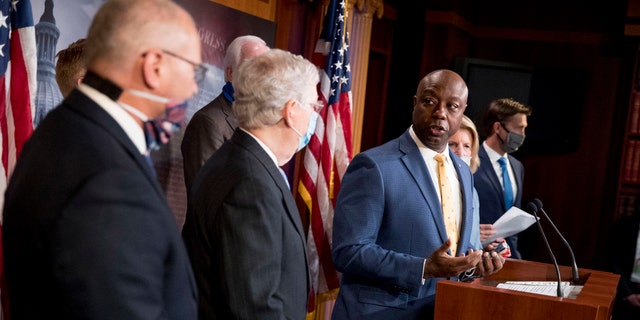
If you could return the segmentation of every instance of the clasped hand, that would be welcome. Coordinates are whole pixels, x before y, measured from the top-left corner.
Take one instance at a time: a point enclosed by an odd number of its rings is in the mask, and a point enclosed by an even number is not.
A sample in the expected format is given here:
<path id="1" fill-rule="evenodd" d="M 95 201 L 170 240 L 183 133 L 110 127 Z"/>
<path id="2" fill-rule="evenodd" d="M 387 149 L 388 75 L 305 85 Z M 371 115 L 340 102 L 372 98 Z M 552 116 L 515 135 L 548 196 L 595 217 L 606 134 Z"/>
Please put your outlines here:
<path id="1" fill-rule="evenodd" d="M 457 257 L 453 257 L 448 254 L 449 247 L 452 245 L 449 239 L 436 250 L 435 250 L 427 260 L 424 270 L 424 278 L 443 277 L 455 277 L 468 270 L 475 268 L 473 275 L 479 277 L 490 275 L 499 271 L 503 266 L 505 258 L 495 252 L 488 252 L 481 250 L 476 250 L 470 249 L 466 255 Z"/>

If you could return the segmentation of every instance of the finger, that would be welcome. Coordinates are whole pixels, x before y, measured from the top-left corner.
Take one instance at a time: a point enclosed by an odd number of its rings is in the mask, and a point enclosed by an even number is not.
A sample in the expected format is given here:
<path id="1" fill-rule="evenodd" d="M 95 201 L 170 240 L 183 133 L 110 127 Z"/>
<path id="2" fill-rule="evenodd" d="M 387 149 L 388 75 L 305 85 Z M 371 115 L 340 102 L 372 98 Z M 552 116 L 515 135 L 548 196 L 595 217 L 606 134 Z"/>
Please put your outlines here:
<path id="1" fill-rule="evenodd" d="M 487 275 L 494 273 L 494 259 L 496 255 L 497 257 L 497 253 L 493 252 L 486 252 L 483 257 L 483 263 L 485 266 L 484 274 Z"/>
<path id="2" fill-rule="evenodd" d="M 491 252 L 491 267 L 486 270 L 487 274 L 485 275 L 489 275 L 497 272 L 502 269 L 505 259 L 503 256 L 495 252 Z"/>
<path id="3" fill-rule="evenodd" d="M 472 250 L 468 255 L 464 257 L 465 259 L 466 260 L 462 261 L 460 267 L 464 268 L 464 270 L 471 268 L 481 263 L 482 259 L 482 250 Z"/>
<path id="4" fill-rule="evenodd" d="M 474 253 L 478 254 L 476 253 L 480 253 L 483 251 L 480 249 L 476 250 L 472 248 L 468 250 L 467 255 L 473 255 Z"/>
<path id="5" fill-rule="evenodd" d="M 494 252 L 493 262 L 494 266 L 494 272 L 496 272 L 502 269 L 506 260 L 503 256 Z"/>
<path id="6" fill-rule="evenodd" d="M 491 256 L 490 256 L 489 252 L 483 252 L 481 261 L 479 262 L 477 268 L 479 276 L 480 275 L 484 275 L 489 274 L 492 268 Z"/>
<path id="7" fill-rule="evenodd" d="M 451 241 L 452 240 L 448 239 L 436 250 L 440 255 L 447 255 L 448 250 L 449 251 L 451 245 Z"/>

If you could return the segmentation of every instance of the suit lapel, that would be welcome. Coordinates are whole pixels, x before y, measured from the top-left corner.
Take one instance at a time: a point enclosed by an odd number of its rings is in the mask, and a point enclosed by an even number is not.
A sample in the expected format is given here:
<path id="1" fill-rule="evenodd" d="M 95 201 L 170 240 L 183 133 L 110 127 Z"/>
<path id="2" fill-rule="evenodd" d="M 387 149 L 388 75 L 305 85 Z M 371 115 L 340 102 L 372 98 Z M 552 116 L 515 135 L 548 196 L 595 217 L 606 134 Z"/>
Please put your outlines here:
<path id="1" fill-rule="evenodd" d="M 483 176 L 481 178 L 489 182 L 495 193 L 500 195 L 501 199 L 504 197 L 503 190 L 497 175 L 496 174 L 490 159 L 483 146 L 481 145 L 479 149 L 479 155 L 481 164 L 476 173 Z"/>
<path id="2" fill-rule="evenodd" d="M 238 128 L 236 129 L 232 138 L 237 143 L 245 147 L 249 152 L 253 154 L 275 182 L 282 193 L 287 213 L 290 219 L 294 225 L 302 240 L 306 242 L 300 216 L 291 191 L 284 180 L 277 166 L 269 156 L 255 140 L 245 132 Z"/>
<path id="3" fill-rule="evenodd" d="M 471 172 L 465 173 L 462 172 L 462 160 L 450 150 L 450 156 L 452 160 L 460 183 L 462 207 L 461 206 L 462 219 L 460 227 L 460 231 L 458 245 L 459 243 L 458 253 L 464 244 L 469 243 L 470 239 L 471 227 L 466 227 L 472 223 L 473 210 L 472 205 L 473 199 L 473 187 L 471 179 Z"/>
<path id="4" fill-rule="evenodd" d="M 158 182 L 157 177 L 150 167 L 146 159 L 138 150 L 131 140 L 117 122 L 95 102 L 77 90 L 71 94 L 67 100 L 69 109 L 81 115 L 101 128 L 109 133 L 125 150 L 138 165 L 142 170 L 147 178 L 151 183 L 158 194 L 164 198 L 164 194 Z"/>
<path id="5" fill-rule="evenodd" d="M 438 227 L 438 231 L 442 242 L 446 241 L 447 237 L 442 210 L 436 189 L 432 182 L 432 179 L 427 168 L 424 160 L 416 144 L 411 137 L 408 130 L 399 139 L 399 151 L 403 153 L 401 160 L 414 180 L 425 200 L 426 205 L 433 221 Z"/>
<path id="6" fill-rule="evenodd" d="M 524 169 L 521 163 L 511 155 L 508 155 L 510 164 L 514 174 L 514 177 L 518 192 L 516 193 L 515 204 L 517 205 L 521 204 L 523 186 L 523 182 L 521 178 L 522 176 L 523 178 L 523 173 Z"/>
<path id="7" fill-rule="evenodd" d="M 225 115 L 225 119 L 229 127 L 232 131 L 239 126 L 236 119 L 233 115 L 232 102 L 228 101 L 225 97 L 223 100 L 222 109 L 222 111 Z"/>

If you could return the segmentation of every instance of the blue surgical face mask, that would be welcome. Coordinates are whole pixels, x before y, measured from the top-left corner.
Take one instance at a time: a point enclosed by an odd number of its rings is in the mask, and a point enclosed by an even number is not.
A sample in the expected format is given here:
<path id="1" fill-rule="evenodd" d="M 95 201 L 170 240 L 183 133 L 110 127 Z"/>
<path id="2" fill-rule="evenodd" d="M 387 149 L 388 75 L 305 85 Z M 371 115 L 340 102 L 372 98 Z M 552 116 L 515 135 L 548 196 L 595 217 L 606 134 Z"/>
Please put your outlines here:
<path id="1" fill-rule="evenodd" d="M 297 152 L 304 148 L 309 142 L 311 138 L 315 131 L 316 126 L 318 117 L 318 113 L 314 111 L 312 111 L 307 129 L 304 135 L 300 134 L 295 127 L 291 126 L 291 128 L 299 137 L 299 145 L 296 151 Z"/>

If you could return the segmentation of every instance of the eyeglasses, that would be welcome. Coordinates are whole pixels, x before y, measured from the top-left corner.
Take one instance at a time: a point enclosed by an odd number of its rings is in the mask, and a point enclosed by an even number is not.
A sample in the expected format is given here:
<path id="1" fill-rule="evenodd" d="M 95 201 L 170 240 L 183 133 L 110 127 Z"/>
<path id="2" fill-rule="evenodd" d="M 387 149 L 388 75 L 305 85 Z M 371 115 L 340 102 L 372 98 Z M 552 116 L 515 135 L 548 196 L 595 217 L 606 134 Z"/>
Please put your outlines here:
<path id="1" fill-rule="evenodd" d="M 190 64 L 194 67 L 194 79 L 196 83 L 200 83 L 205 77 L 208 70 L 208 69 L 204 64 L 200 63 L 196 63 L 172 52 L 162 49 L 162 52 Z"/>
<path id="2" fill-rule="evenodd" d="M 321 101 L 320 100 L 313 102 L 309 103 L 309 105 L 314 112 L 320 112 L 324 106 L 324 103 Z M 298 104 L 301 105 L 303 104 L 298 101 Z"/>
<path id="3" fill-rule="evenodd" d="M 320 112 L 324 106 L 324 103 L 322 101 L 318 100 L 319 101 L 313 102 L 310 104 L 315 112 Z"/>

